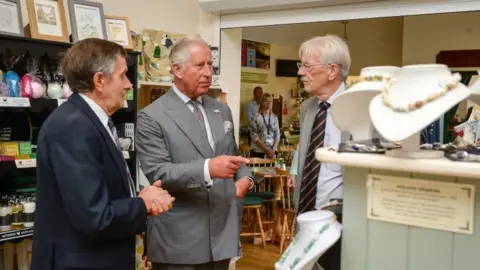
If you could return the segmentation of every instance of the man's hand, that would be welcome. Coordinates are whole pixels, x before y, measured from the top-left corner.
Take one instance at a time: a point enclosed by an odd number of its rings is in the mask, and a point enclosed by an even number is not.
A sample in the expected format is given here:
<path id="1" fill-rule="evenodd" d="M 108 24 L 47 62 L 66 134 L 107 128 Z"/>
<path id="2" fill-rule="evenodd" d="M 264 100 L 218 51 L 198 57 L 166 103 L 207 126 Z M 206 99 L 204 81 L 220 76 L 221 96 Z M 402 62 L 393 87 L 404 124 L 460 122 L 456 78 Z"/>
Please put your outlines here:
<path id="1" fill-rule="evenodd" d="M 289 175 L 287 179 L 287 186 L 290 188 L 295 188 L 295 177 L 297 176 L 293 175 Z"/>
<path id="2" fill-rule="evenodd" d="M 240 179 L 235 182 L 236 192 L 236 197 L 241 199 L 244 198 L 247 193 L 248 192 L 251 185 L 251 181 L 249 178 L 245 177 Z"/>
<path id="3" fill-rule="evenodd" d="M 238 156 L 229 156 L 223 155 L 214 158 L 209 161 L 209 172 L 212 179 L 214 178 L 225 179 L 230 179 L 234 178 L 235 172 L 239 169 L 241 165 L 249 162 L 249 159 Z"/>
<path id="4" fill-rule="evenodd" d="M 147 208 L 148 213 L 154 216 L 162 213 L 168 211 L 172 206 L 173 201 L 174 203 L 175 198 L 171 197 L 169 193 L 161 188 L 161 182 L 162 181 L 158 180 L 151 186 L 145 188 L 139 193 L 138 197 L 142 198 Z"/>

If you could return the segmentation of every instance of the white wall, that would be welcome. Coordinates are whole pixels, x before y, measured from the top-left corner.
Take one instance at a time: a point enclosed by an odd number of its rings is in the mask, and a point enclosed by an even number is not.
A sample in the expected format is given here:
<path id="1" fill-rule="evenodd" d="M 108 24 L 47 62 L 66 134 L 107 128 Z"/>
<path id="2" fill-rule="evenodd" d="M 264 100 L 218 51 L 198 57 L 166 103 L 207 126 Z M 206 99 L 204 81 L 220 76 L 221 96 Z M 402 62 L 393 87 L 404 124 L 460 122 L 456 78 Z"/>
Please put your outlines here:
<path id="1" fill-rule="evenodd" d="M 366 66 L 379 65 L 401 65 L 402 61 L 402 50 L 403 20 L 402 16 L 401 17 L 388 18 L 359 20 L 350 21 L 347 25 L 346 32 L 349 42 L 352 63 L 350 75 L 358 75 L 361 69 Z M 324 23 L 298 24 L 279 26 L 272 26 L 245 28 L 243 30 L 245 38 L 249 38 L 253 40 L 298 48 L 302 42 L 314 36 L 324 35 L 329 33 L 344 36 L 344 26 L 339 22 L 326 22 Z"/>
<path id="2" fill-rule="evenodd" d="M 105 15 L 128 16 L 131 29 L 139 33 L 144 29 L 164 30 L 168 32 L 188 34 L 195 34 L 199 33 L 209 44 L 218 46 L 219 40 L 219 17 L 202 11 L 199 4 L 198 0 L 133 0 L 129 1 L 123 0 L 92 0 L 95 2 L 99 2 L 103 4 L 104 11 Z M 22 16 L 25 26 L 28 22 L 28 15 L 26 5 L 26 0 L 21 0 L 22 10 Z M 64 0 L 65 10 L 70 34 L 71 33 L 68 12 L 68 1 Z"/>
<path id="3" fill-rule="evenodd" d="M 403 65 L 411 64 L 436 63 L 436 55 L 443 50 L 457 50 L 480 49 L 480 24 L 478 23 L 480 19 L 480 12 L 465 12 L 461 13 L 443 14 L 417 16 L 404 17 L 403 45 Z"/>

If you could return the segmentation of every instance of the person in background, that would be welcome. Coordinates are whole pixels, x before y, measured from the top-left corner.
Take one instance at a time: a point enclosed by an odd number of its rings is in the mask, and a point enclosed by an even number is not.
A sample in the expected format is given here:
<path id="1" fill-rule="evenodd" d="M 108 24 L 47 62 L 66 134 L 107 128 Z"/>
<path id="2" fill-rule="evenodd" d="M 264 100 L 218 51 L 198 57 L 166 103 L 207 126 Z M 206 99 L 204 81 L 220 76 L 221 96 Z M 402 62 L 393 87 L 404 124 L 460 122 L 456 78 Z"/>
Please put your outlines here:
<path id="1" fill-rule="evenodd" d="M 253 91 L 254 99 L 247 103 L 245 109 L 246 114 L 246 118 L 248 122 L 250 125 L 250 121 L 257 113 L 261 104 L 261 100 L 263 95 L 263 91 L 262 87 L 258 86 L 253 89 Z"/>
<path id="2" fill-rule="evenodd" d="M 249 127 L 250 135 L 252 140 L 251 144 L 250 157 L 265 158 L 274 158 L 276 154 L 278 145 L 280 138 L 280 130 L 278 118 L 272 111 L 273 101 L 273 97 L 269 94 L 265 93 L 261 99 L 259 110 L 251 119 Z"/>
<path id="3" fill-rule="evenodd" d="M 257 113 L 261 103 L 261 99 L 263 95 L 263 89 L 258 86 L 253 89 L 253 91 L 254 99 L 247 103 L 245 107 L 245 111 L 247 123 L 247 127 L 249 127 L 251 122 L 251 120 Z M 252 140 L 249 132 L 248 137 L 248 144 L 251 144 Z"/>
<path id="4" fill-rule="evenodd" d="M 305 212 L 328 207 L 333 204 L 342 204 L 343 192 L 343 170 L 342 165 L 323 163 L 315 159 L 315 150 L 322 147 L 338 146 L 342 140 L 348 139 L 349 134 L 343 134 L 335 125 L 332 119 L 330 106 L 337 96 L 345 91 L 345 81 L 348 75 L 351 61 L 348 45 L 340 37 L 333 35 L 328 35 L 313 38 L 304 42 L 300 47 L 299 52 L 300 60 L 298 74 L 303 82 L 305 90 L 312 96 L 301 104 L 300 132 L 300 139 L 297 149 L 296 158 L 293 162 L 290 173 L 297 177 L 289 177 L 288 185 L 294 187 L 294 202 L 297 215 Z M 318 262 L 324 270 L 340 270 L 341 239 L 325 253 L 321 257 Z M 343 221 L 341 212 L 335 212 L 338 222 Z"/>
<path id="5" fill-rule="evenodd" d="M 139 113 L 137 122 L 136 145 L 141 166 L 150 183 L 158 178 L 162 178 L 162 186 L 176 198 L 173 208 L 163 215 L 149 218 L 147 233 L 147 259 L 152 262 L 153 270 L 200 269 L 227 270 L 231 259 L 240 255 L 240 222 L 243 206 L 237 198 L 243 198 L 254 184 L 250 169 L 244 164 L 250 161 L 246 158 L 240 157 L 235 138 L 232 114 L 230 108 L 207 95 L 212 80 L 212 57 L 208 44 L 199 37 L 186 37 L 176 41 L 169 55 L 174 83 L 170 90 Z"/>
<path id="6" fill-rule="evenodd" d="M 126 75 L 127 69 L 126 52 L 123 47 L 115 43 L 99 39 L 85 39 L 74 44 L 66 53 L 61 63 L 61 69 L 73 93 L 68 100 L 52 112 L 42 126 L 37 143 L 36 213 L 33 240 L 31 270 L 59 269 L 104 269 L 127 270 L 135 269 L 135 235 L 144 232 L 148 214 L 155 215 L 169 210 L 172 206 L 173 198 L 164 190 L 160 188 L 160 181 L 154 181 L 153 185 L 142 190 L 137 196 L 135 185 L 119 147 L 117 133 L 110 116 L 123 107 L 126 93 L 132 86 Z"/>

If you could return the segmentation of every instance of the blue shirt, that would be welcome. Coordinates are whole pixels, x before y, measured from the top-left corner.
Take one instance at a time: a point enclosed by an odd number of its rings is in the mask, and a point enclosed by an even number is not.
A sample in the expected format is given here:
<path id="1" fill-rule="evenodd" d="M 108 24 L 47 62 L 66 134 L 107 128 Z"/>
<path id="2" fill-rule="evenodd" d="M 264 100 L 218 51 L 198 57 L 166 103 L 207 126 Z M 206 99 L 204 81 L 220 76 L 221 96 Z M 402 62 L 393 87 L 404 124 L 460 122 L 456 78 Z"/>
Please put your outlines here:
<path id="1" fill-rule="evenodd" d="M 340 164 L 322 163 L 320 166 L 320 172 L 318 178 L 316 201 L 316 209 L 319 209 L 331 199 L 339 199 L 343 198 L 343 168 Z M 334 124 L 330 107 L 327 111 L 326 127 L 325 130 L 324 147 L 335 147 L 339 145 L 342 139 L 342 133 Z M 297 175 L 298 169 L 298 145 L 291 165 L 290 174 Z M 345 91 L 345 85 L 343 82 L 335 93 L 326 101 L 331 105 L 336 98 L 336 97 Z M 299 142 L 303 144 L 308 142 Z M 294 188 L 300 188 L 299 186 Z"/>

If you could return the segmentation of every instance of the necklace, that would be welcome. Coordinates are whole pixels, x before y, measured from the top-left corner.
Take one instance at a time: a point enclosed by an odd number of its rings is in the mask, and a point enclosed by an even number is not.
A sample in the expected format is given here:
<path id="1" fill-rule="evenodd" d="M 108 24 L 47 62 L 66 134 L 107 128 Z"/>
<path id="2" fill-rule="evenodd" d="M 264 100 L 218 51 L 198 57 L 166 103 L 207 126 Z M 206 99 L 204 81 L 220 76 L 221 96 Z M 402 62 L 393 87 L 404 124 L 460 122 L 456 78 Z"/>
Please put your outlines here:
<path id="1" fill-rule="evenodd" d="M 353 81 L 349 84 L 349 88 L 350 87 L 360 82 L 366 82 L 364 81 L 373 82 L 380 82 L 386 80 L 384 81 L 388 81 L 392 78 L 388 77 L 385 77 L 380 75 L 372 75 L 374 76 L 369 76 L 361 77 L 357 80 Z"/>
<path id="2" fill-rule="evenodd" d="M 437 99 L 442 96 L 443 96 L 456 87 L 461 80 L 461 76 L 459 73 L 455 73 L 452 78 L 452 82 L 442 85 L 443 89 L 441 91 L 431 94 L 424 99 L 410 103 L 405 106 L 393 106 L 390 99 L 389 94 L 389 90 L 394 84 L 395 80 L 389 80 L 382 91 L 382 100 L 385 106 L 390 108 L 396 112 L 411 112 L 420 108 L 424 105 Z"/>
<path id="3" fill-rule="evenodd" d="M 290 265 L 288 269 L 292 269 L 300 263 L 301 259 L 309 252 L 319 239 L 322 234 L 327 230 L 331 227 L 330 226 L 334 224 L 336 220 L 336 216 L 329 221 L 329 222 L 325 224 L 324 224 L 317 232 L 308 230 L 315 235 L 303 246 L 303 251 L 301 254 L 297 254 L 297 255 Z M 286 251 L 284 252 L 279 261 L 280 265 L 283 265 L 288 256 L 291 252 L 293 248 L 292 247 L 296 245 L 298 241 L 299 237 L 299 233 L 297 233 L 292 242 L 288 247 Z M 302 247 L 298 247 L 299 249 Z"/>

